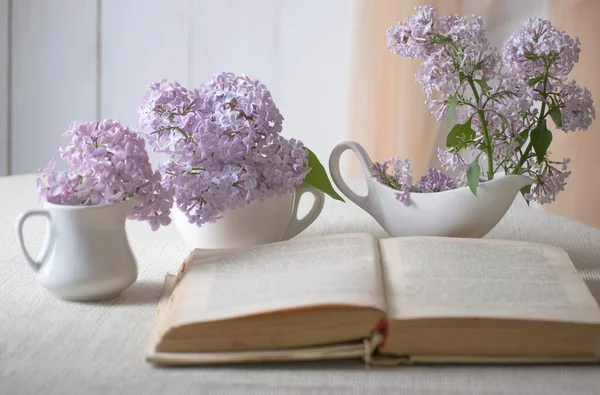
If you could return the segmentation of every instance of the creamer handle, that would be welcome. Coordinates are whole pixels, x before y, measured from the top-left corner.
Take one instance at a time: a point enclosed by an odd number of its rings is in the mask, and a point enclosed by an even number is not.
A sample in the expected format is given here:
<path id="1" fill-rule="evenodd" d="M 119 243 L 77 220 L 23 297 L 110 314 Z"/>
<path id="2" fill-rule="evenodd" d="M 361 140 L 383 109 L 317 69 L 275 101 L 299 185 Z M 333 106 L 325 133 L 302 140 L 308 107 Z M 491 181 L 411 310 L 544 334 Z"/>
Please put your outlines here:
<path id="1" fill-rule="evenodd" d="M 51 216 L 48 210 L 37 209 L 35 210 L 29 210 L 23 213 L 17 218 L 16 225 L 16 234 L 20 249 L 33 270 L 37 272 L 48 258 L 49 254 L 52 249 L 53 242 L 52 225 Z M 46 235 L 46 244 L 42 247 L 41 258 L 38 262 L 31 257 L 24 243 L 23 230 L 24 223 L 30 216 L 42 216 L 47 218 L 50 223 L 49 230 L 50 234 Z"/>
<path id="2" fill-rule="evenodd" d="M 368 154 L 360 144 L 352 141 L 347 141 L 339 144 L 332 150 L 329 161 L 329 166 L 331 177 L 338 188 L 345 196 L 367 212 L 369 212 L 368 205 L 369 195 L 368 191 L 366 196 L 361 196 L 355 193 L 344 181 L 340 171 L 340 159 L 343 152 L 349 149 L 353 151 L 357 156 L 359 160 L 365 176 L 367 179 L 371 177 L 371 172 L 372 162 Z"/>

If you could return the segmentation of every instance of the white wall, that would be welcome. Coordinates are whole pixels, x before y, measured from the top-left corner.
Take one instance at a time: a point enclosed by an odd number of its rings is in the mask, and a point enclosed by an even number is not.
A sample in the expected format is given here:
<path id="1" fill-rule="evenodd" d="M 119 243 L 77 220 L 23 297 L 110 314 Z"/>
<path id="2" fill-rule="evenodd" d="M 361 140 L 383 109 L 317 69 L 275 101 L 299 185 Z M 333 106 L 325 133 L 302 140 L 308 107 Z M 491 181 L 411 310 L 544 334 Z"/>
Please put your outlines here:
<path id="1" fill-rule="evenodd" d="M 9 130 L 9 60 L 9 46 L 10 36 L 9 13 L 9 0 L 0 0 L 0 175 L 8 174 L 9 152 L 8 142 Z"/>
<path id="2" fill-rule="evenodd" d="M 35 172 L 58 153 L 58 147 L 66 142 L 60 136 L 72 120 L 116 118 L 133 127 L 137 127 L 137 104 L 148 83 L 162 78 L 175 79 L 187 87 L 195 87 L 219 71 L 232 71 L 260 79 L 269 87 L 284 117 L 284 135 L 302 140 L 325 162 L 332 147 L 343 138 L 347 123 L 346 108 L 349 80 L 351 40 L 355 7 L 353 0 L 87 0 L 0 0 L 0 141 L 0 175 Z M 13 48 L 8 57 L 9 39 Z"/>
<path id="3" fill-rule="evenodd" d="M 74 119 L 88 120 L 116 118 L 132 127 L 137 127 L 137 103 L 148 83 L 162 78 L 175 79 L 189 87 L 196 87 L 216 72 L 225 71 L 242 72 L 267 84 L 284 116 L 284 135 L 302 140 L 326 163 L 330 151 L 336 143 L 347 138 L 348 113 L 352 42 L 354 38 L 355 0 L 8 0 L 0 0 L 0 175 L 34 172 L 48 163 L 65 141 L 60 135 Z M 547 16 L 547 0 L 462 0 L 464 13 L 475 13 L 484 16 L 492 43 L 497 46 L 529 16 Z"/>
<path id="4" fill-rule="evenodd" d="M 462 0 L 461 3 L 463 14 L 474 14 L 480 16 L 484 19 L 488 38 L 490 41 L 491 45 L 501 49 L 505 40 L 529 18 L 533 17 L 548 18 L 548 0 Z"/>
<path id="5" fill-rule="evenodd" d="M 11 5 L 11 60 L 10 150 L 10 169 L 13 174 L 32 172 L 47 165 L 50 158 L 57 155 L 58 146 L 66 141 L 60 135 L 74 119 L 92 120 L 96 118 L 98 98 L 97 37 L 98 8 L 95 1 L 66 0 L 12 0 Z"/>

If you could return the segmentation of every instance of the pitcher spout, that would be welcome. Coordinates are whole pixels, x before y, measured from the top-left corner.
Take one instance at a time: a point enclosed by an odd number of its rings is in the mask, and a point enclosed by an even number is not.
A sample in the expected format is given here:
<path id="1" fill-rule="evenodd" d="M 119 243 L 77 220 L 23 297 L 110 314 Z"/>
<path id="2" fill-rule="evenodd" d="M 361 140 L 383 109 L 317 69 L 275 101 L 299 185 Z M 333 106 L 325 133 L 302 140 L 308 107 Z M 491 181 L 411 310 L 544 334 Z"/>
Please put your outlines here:
<path id="1" fill-rule="evenodd" d="M 501 174 L 497 174 L 495 178 L 489 182 L 494 182 L 501 189 L 505 190 L 507 189 L 515 192 L 516 193 L 526 186 L 531 185 L 534 181 L 533 179 L 527 176 L 518 174 L 513 174 L 507 175 Z M 481 184 L 485 186 L 485 183 Z"/>
<path id="2" fill-rule="evenodd" d="M 512 183 L 514 183 L 516 188 L 520 190 L 524 187 L 532 184 L 534 181 L 533 179 L 527 176 L 523 175 L 516 174 L 514 175 L 509 175 L 511 176 L 506 178 L 510 178 Z"/>

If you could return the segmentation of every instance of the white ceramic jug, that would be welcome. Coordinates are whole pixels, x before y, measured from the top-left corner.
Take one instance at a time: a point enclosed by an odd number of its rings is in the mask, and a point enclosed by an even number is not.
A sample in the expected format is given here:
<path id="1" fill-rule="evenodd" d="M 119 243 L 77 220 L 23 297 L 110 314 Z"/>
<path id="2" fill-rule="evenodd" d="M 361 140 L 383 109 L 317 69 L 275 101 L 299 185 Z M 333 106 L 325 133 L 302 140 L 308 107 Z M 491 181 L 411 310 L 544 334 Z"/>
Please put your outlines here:
<path id="1" fill-rule="evenodd" d="M 324 204 L 324 196 L 323 192 L 310 185 L 303 183 L 296 187 L 292 193 L 285 194 L 268 198 L 263 201 L 255 201 L 244 207 L 224 212 L 216 222 L 201 225 L 190 224 L 185 214 L 174 205 L 172 211 L 172 219 L 185 242 L 191 248 L 211 249 L 238 248 L 286 240 L 296 236 L 304 230 L 319 216 Z M 301 219 L 297 219 L 300 199 L 306 192 L 314 195 L 314 200 L 307 214 Z"/>
<path id="2" fill-rule="evenodd" d="M 37 282 L 62 299 L 83 301 L 100 300 L 115 297 L 137 280 L 137 265 L 125 232 L 125 223 L 127 216 L 135 205 L 135 201 L 131 200 L 114 204 L 97 206 L 74 206 L 58 205 L 45 202 L 44 209 L 26 211 L 17 219 L 16 226 L 17 236 L 21 250 L 35 272 Z M 42 247 L 40 260 L 33 259 L 25 248 L 23 237 L 23 223 L 31 216 L 46 216 L 47 222 L 45 240 Z"/>
<path id="3" fill-rule="evenodd" d="M 396 199 L 396 191 L 391 188 L 376 181 L 372 176 L 372 161 L 362 146 L 355 142 L 344 142 L 337 145 L 331 153 L 329 164 L 332 179 L 343 194 L 373 217 L 390 235 L 395 237 L 408 236 L 435 236 L 480 238 L 487 234 L 502 218 L 521 189 L 534 181 L 530 178 L 522 175 L 496 175 L 493 180 L 483 182 L 479 185 L 476 196 L 466 187 L 435 193 L 409 193 L 410 205 L 406 206 Z M 360 196 L 353 192 L 343 179 L 340 172 L 340 158 L 342 153 L 350 148 L 358 157 L 367 181 L 368 192 L 366 196 Z"/>

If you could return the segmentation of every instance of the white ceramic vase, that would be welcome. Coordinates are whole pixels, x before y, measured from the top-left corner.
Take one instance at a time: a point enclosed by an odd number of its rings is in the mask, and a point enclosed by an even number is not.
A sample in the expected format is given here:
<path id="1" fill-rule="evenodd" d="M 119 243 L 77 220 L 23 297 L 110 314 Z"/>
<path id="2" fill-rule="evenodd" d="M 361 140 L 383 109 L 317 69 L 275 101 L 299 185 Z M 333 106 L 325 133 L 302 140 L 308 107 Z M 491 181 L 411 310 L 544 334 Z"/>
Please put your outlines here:
<path id="1" fill-rule="evenodd" d="M 238 248 L 287 240 L 297 235 L 309 226 L 319 216 L 324 204 L 324 196 L 323 192 L 307 184 L 302 183 L 291 193 L 271 197 L 262 201 L 255 201 L 242 208 L 224 212 L 221 217 L 215 223 L 207 223 L 200 226 L 189 222 L 185 214 L 174 206 L 172 212 L 172 218 L 181 236 L 188 246 L 193 249 L 215 249 Z M 302 219 L 297 218 L 300 199 L 307 192 L 314 196 L 312 207 Z"/>
<path id="2" fill-rule="evenodd" d="M 25 211 L 16 221 L 16 231 L 20 247 L 25 257 L 35 272 L 37 282 L 61 299 L 83 301 L 101 300 L 115 297 L 137 280 L 137 264 L 129 244 L 125 230 L 125 222 L 127 217 L 136 203 L 131 200 L 114 204 L 97 206 L 74 206 L 58 205 L 45 202 L 44 209 Z M 41 252 L 41 259 L 37 260 L 31 257 L 24 244 L 23 235 L 23 224 L 30 216 L 44 216 L 47 220 L 45 240 Z"/>
<path id="3" fill-rule="evenodd" d="M 499 222 L 513 202 L 516 196 L 523 187 L 532 183 L 532 179 L 522 175 L 496 175 L 494 179 L 480 184 L 475 197 L 468 187 L 463 187 L 452 190 L 434 193 L 410 193 L 410 205 L 406 206 L 396 199 L 396 191 L 376 181 L 371 174 L 372 161 L 362 146 L 355 142 L 343 142 L 336 146 L 331 153 L 329 164 L 332 179 L 344 195 L 368 213 L 393 237 L 412 236 L 427 236 L 479 238 L 484 236 Z M 368 191 L 366 196 L 360 196 L 353 192 L 340 175 L 340 159 L 342 152 L 351 149 L 358 157 L 365 175 Z"/>

